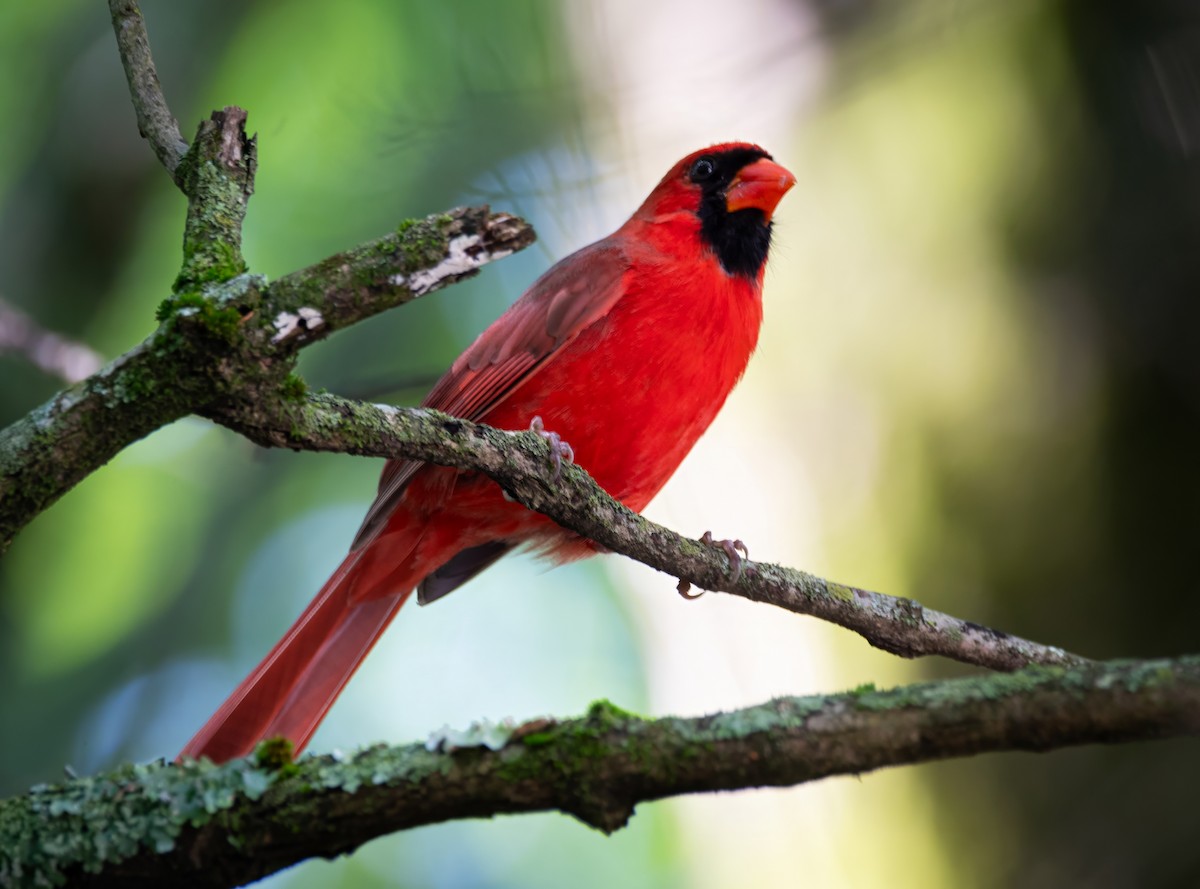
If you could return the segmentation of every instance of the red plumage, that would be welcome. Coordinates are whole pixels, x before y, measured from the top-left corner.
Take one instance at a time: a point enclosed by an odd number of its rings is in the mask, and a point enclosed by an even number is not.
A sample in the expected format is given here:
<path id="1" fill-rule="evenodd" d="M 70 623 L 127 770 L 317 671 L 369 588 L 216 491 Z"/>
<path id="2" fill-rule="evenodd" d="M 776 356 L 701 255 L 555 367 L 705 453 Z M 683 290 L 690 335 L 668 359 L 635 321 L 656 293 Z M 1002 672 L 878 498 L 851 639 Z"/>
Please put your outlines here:
<path id="1" fill-rule="evenodd" d="M 576 460 L 612 495 L 639 512 L 662 487 L 715 416 L 743 372 L 756 343 L 762 317 L 761 290 L 773 209 L 795 179 L 755 145 L 728 142 L 688 156 L 672 169 L 629 220 L 612 235 L 564 259 L 548 271 L 453 363 L 422 404 L 503 429 L 527 429 L 535 416 L 572 446 Z M 415 586 L 424 602 L 446 594 L 511 549 L 528 543 L 559 562 L 594 553 L 592 543 L 503 497 L 499 487 L 482 475 L 406 460 L 388 461 L 377 494 L 348 556 L 280 642 L 180 753 L 222 761 L 249 753 L 261 739 L 282 735 L 302 750 L 339 693 Z"/>

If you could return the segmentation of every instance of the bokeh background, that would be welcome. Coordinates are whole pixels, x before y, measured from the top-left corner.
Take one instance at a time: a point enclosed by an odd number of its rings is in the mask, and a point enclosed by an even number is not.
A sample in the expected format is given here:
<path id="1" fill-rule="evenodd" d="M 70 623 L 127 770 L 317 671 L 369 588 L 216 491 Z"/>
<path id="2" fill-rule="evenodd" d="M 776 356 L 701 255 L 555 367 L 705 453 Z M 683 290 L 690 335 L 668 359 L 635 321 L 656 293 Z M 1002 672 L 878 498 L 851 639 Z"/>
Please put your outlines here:
<path id="1" fill-rule="evenodd" d="M 744 537 L 755 557 L 787 563 L 1096 657 L 1168 655 L 1200 649 L 1196 565 L 1200 520 L 1200 8 L 1187 0 L 838 0 L 487 2 L 146 0 L 144 7 L 165 90 L 187 136 L 212 107 L 243 104 L 260 139 L 261 166 L 245 234 L 252 269 L 275 276 L 386 231 L 405 217 L 484 200 L 532 219 L 541 241 L 472 281 L 341 334 L 304 354 L 302 370 L 313 385 L 361 398 L 412 403 L 462 347 L 551 262 L 619 225 L 674 160 L 705 143 L 740 137 L 764 143 L 800 180 L 779 211 L 760 354 L 716 425 L 647 513 L 684 533 Z M 375 488 L 376 460 L 261 451 L 221 429 L 191 418 L 134 445 L 32 524 L 0 563 L 0 793 L 133 759 L 171 756 L 269 647 L 340 559 Z M 644 804 L 627 829 L 607 839 L 560 815 L 433 826 L 372 843 L 348 860 L 307 863 L 269 881 L 275 887 L 470 886 L 1192 887 L 1200 884 L 1196 745 L 1173 742 L 936 764 L 797 787 Z M 670 579 L 614 556 L 551 571 L 526 557 L 509 559 L 436 607 L 406 609 L 316 736 L 314 751 L 420 738 L 445 724 L 578 713 L 599 696 L 646 714 L 697 714 L 797 694 L 962 674 L 952 663 L 902 663 L 833 627 L 714 594 L 686 604 Z M 144 337 L 177 269 L 184 203 L 138 137 L 104 4 L 96 0 L 0 4 L 0 299 L 111 358 Z M 16 355 L 0 356 L 0 422 L 11 421 L 52 395 L 61 384 Z"/>

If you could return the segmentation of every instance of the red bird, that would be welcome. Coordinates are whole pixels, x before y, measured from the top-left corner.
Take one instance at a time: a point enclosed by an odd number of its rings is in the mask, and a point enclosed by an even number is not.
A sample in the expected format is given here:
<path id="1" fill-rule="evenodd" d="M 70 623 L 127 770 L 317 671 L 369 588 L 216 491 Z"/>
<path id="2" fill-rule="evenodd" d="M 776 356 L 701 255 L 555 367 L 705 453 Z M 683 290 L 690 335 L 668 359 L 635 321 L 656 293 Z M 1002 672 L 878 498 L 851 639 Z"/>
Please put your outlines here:
<path id="1" fill-rule="evenodd" d="M 639 512 L 663 486 L 713 419 L 744 371 L 757 340 L 762 316 L 761 291 L 775 207 L 796 179 L 759 146 L 729 142 L 694 153 L 676 164 L 628 221 L 612 235 L 567 257 L 544 274 L 453 363 L 422 405 L 502 429 L 548 428 L 571 444 L 575 458 L 605 490 Z M 200 730 L 179 755 L 223 761 L 250 753 L 260 740 L 286 736 L 300 752 L 336 698 L 415 587 L 422 605 L 444 596 L 515 548 L 526 544 L 560 562 L 595 553 L 592 543 L 504 497 L 501 488 L 484 475 L 408 460 L 390 460 L 384 468 L 377 495 L 344 561 L 279 643 Z M 558 455 L 558 439 L 546 433 Z"/>

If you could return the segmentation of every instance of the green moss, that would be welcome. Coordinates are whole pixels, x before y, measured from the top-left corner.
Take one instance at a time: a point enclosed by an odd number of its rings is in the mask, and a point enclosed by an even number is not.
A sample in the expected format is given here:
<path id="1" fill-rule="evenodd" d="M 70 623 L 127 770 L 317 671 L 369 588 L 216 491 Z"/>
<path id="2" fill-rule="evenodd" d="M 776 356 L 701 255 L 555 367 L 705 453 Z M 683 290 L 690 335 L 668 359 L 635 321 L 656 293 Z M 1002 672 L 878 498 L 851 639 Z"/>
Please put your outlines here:
<path id="1" fill-rule="evenodd" d="M 242 226 L 248 198 L 253 189 L 254 148 L 252 143 L 246 145 L 242 164 L 233 169 L 218 160 L 224 148 L 217 124 L 205 120 L 177 172 L 190 201 L 184 231 L 182 264 L 174 288 L 177 293 L 232 279 L 248 270 L 241 253 Z"/>
<path id="2" fill-rule="evenodd" d="M 160 304 L 156 312 L 156 318 L 161 322 L 166 322 L 173 318 L 186 317 L 194 323 L 198 322 L 207 330 L 224 342 L 231 342 L 237 337 L 242 320 L 242 314 L 234 306 L 226 304 L 215 297 L 197 290 L 187 290 L 169 297 Z"/>
<path id="3" fill-rule="evenodd" d="M 308 387 L 305 381 L 297 374 L 293 372 L 288 374 L 285 378 L 281 387 L 281 393 L 285 398 L 298 401 L 304 399 L 308 392 Z"/>
<path id="4" fill-rule="evenodd" d="M 564 781 L 575 792 L 584 795 L 591 791 L 585 784 L 578 784 L 596 759 L 622 753 L 637 760 L 653 754 L 637 739 L 638 731 L 646 724 L 643 719 L 604 700 L 592 704 L 583 718 L 557 723 L 545 729 L 522 736 L 502 751 L 498 773 L 507 780 L 514 781 L 556 779 Z"/>
<path id="5" fill-rule="evenodd" d="M 451 217 L 443 215 L 419 220 L 410 220 L 410 224 L 400 233 L 399 248 L 403 258 L 402 268 L 408 273 L 433 267 L 442 261 L 448 250 L 448 240 L 446 230 L 452 221 Z"/>
<path id="6" fill-rule="evenodd" d="M 829 594 L 840 601 L 851 602 L 854 598 L 854 594 L 851 588 L 842 584 L 833 582 L 826 582 L 826 588 Z"/>
<path id="7" fill-rule="evenodd" d="M 155 319 L 160 323 L 166 320 L 173 315 L 177 305 L 177 296 L 171 296 L 162 300 L 157 307 L 155 313 Z"/>
<path id="8" fill-rule="evenodd" d="M 158 377 L 156 368 L 146 367 L 129 367 L 107 381 L 103 393 L 108 404 L 122 403 L 131 404 L 148 399 L 159 387 L 161 383 Z"/>
<path id="9" fill-rule="evenodd" d="M 599 699 L 590 705 L 586 715 L 586 720 L 590 723 L 606 728 L 615 727 L 619 724 L 631 720 L 639 720 L 640 716 L 617 706 L 606 699 Z"/>
<path id="10" fill-rule="evenodd" d="M 325 301 L 331 282 L 337 282 L 341 300 L 352 305 L 370 300 L 374 308 L 378 306 L 381 292 L 395 293 L 395 303 L 405 302 L 409 297 L 392 279 L 397 274 L 405 275 L 437 265 L 445 258 L 448 248 L 447 230 L 453 221 L 451 217 L 443 215 L 421 219 L 407 219 L 399 223 L 392 234 L 328 258 L 307 269 L 296 272 L 276 282 L 272 291 L 279 308 L 295 311 L 300 307 Z"/>
<path id="11" fill-rule="evenodd" d="M 173 285 L 173 290 L 179 291 L 226 281 L 246 272 L 248 268 L 237 245 L 228 241 L 218 239 L 215 233 L 206 229 L 203 233 L 185 240 L 183 266 Z"/>
<path id="12" fill-rule="evenodd" d="M 258 745 L 254 753 L 254 761 L 260 768 L 289 775 L 295 774 L 297 770 L 294 760 L 295 751 L 292 742 L 288 739 L 282 736 L 266 739 Z"/>

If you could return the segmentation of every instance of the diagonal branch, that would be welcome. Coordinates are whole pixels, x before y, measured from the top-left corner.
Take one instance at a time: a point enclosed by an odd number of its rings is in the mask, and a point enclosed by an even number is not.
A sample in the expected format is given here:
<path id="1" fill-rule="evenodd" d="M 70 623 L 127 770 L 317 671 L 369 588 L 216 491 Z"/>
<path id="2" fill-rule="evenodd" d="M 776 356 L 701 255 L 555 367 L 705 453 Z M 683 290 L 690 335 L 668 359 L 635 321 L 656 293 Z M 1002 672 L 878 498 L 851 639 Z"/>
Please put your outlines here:
<path id="1" fill-rule="evenodd" d="M 444 734 L 422 745 L 368 748 L 351 758 L 306 757 L 277 771 L 246 758 L 217 767 L 208 762 L 123 767 L 109 774 L 73 780 L 0 803 L 0 881 L 32 885 L 66 877 L 72 886 L 128 886 L 227 887 L 249 882 L 311 857 L 335 857 L 386 833 L 453 819 L 550 810 L 561 810 L 606 833 L 624 826 L 638 803 L 683 794 L 768 786 L 791 786 L 835 775 L 859 775 L 879 768 L 1008 750 L 1045 751 L 1069 746 L 1200 734 L 1200 656 L 1172 660 L 1095 663 L 1079 668 L 1031 668 L 1020 672 L 922 684 L 881 692 L 868 688 L 831 696 L 782 698 L 750 708 L 698 718 L 643 719 L 600 701 L 582 719 L 541 719 L 515 727 L 491 726 Z M 266 745 L 259 750 L 259 763 L 286 763 L 288 751 Z"/>
<path id="2" fill-rule="evenodd" d="M 1055 665 L 1082 664 L 1086 660 L 1055 647 L 1035 643 L 927 608 L 914 600 L 889 596 L 829 581 L 802 571 L 768 563 L 749 562 L 735 580 L 725 553 L 643 518 L 603 491 L 581 466 L 565 466 L 557 482 L 543 439 L 532 433 L 502 431 L 423 409 L 404 409 L 358 403 L 326 394 L 313 394 L 291 401 L 260 391 L 254 398 L 218 403 L 206 415 L 264 446 L 388 457 L 404 457 L 486 473 L 518 501 L 611 550 L 705 589 L 725 592 L 829 621 L 860 634 L 873 646 L 906 657 L 939 655 L 991 669 L 1009 671 L 1031 664 Z"/>
<path id="3" fill-rule="evenodd" d="M 178 125 L 165 100 L 151 52 L 145 23 L 136 0 L 109 0 L 109 7 L 113 26 L 140 132 L 149 142 L 159 160 L 175 182 L 183 188 L 182 178 L 176 173 L 188 148 Z"/>

